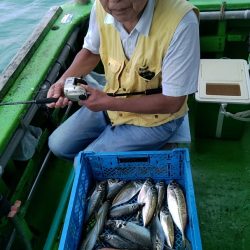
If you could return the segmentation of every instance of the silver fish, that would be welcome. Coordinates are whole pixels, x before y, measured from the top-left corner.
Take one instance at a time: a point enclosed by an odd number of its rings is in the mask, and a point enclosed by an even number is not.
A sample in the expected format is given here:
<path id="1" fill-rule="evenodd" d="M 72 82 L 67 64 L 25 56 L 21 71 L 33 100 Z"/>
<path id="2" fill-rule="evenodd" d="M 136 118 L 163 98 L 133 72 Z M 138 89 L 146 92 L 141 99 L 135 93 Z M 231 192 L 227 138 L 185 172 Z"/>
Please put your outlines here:
<path id="1" fill-rule="evenodd" d="M 159 218 L 158 216 L 154 216 L 151 223 L 150 228 L 151 237 L 152 243 L 152 249 L 155 250 L 163 250 L 164 248 L 165 238 L 163 230 L 159 220 Z"/>
<path id="2" fill-rule="evenodd" d="M 144 203 L 130 203 L 132 204 L 127 204 L 112 208 L 109 215 L 111 218 L 124 216 L 133 214 L 137 212 L 139 210 L 144 206 Z"/>
<path id="3" fill-rule="evenodd" d="M 142 186 L 142 183 L 139 181 L 132 181 L 123 186 L 122 188 L 119 192 L 115 197 L 112 203 L 112 207 L 115 206 L 122 204 L 130 200 L 131 199 L 138 193 Z"/>
<path id="4" fill-rule="evenodd" d="M 82 244 L 80 249 L 83 250 L 90 250 L 94 249 L 94 247 L 99 236 L 102 232 L 106 221 L 108 212 L 111 204 L 110 205 L 110 201 L 105 201 L 99 210 L 97 214 L 96 222 L 94 226 L 90 232 L 88 234 L 84 240 Z"/>
<path id="5" fill-rule="evenodd" d="M 166 190 L 165 183 L 164 181 L 160 181 L 158 182 L 157 182 L 155 186 L 158 192 L 158 200 L 157 204 L 156 213 L 157 214 L 160 212 L 162 205 L 165 199 L 166 194 Z"/>
<path id="6" fill-rule="evenodd" d="M 118 235 L 114 234 L 104 234 L 100 236 L 100 239 L 104 241 L 110 245 L 111 246 L 120 249 L 138 250 L 140 250 L 140 246 L 137 245 L 127 239 L 124 238 Z"/>
<path id="7" fill-rule="evenodd" d="M 98 210 L 102 203 L 105 197 L 106 193 L 107 183 L 106 181 L 103 181 L 99 183 L 98 182 L 93 192 L 89 198 L 87 210 L 85 218 L 85 221 L 89 221 L 88 220 L 92 215 L 94 212 L 94 211 Z"/>
<path id="8" fill-rule="evenodd" d="M 126 183 L 127 182 L 122 180 L 108 179 L 107 197 L 106 198 L 107 200 L 111 200 L 112 201 L 113 199 L 121 189 Z"/>
<path id="9" fill-rule="evenodd" d="M 106 225 L 119 235 L 131 241 L 135 244 L 139 244 L 141 247 L 141 249 L 151 249 L 152 245 L 151 244 L 151 240 L 150 231 L 146 228 L 142 226 L 136 224 L 132 222 L 128 222 L 121 220 L 108 220 L 106 224 Z"/>
<path id="10" fill-rule="evenodd" d="M 156 189 L 155 186 L 151 186 L 153 187 L 150 187 L 146 194 L 146 198 L 145 196 L 144 201 L 145 204 L 142 209 L 142 213 L 143 225 L 146 226 L 149 224 L 154 215 L 157 204 L 157 199 L 158 194 Z"/>
<path id="11" fill-rule="evenodd" d="M 143 184 L 141 189 L 138 195 L 137 200 L 138 203 L 143 203 L 146 196 L 146 194 L 150 187 L 154 186 L 153 185 L 152 179 L 147 179 Z"/>
<path id="12" fill-rule="evenodd" d="M 187 214 L 186 203 L 183 191 L 182 190 L 178 183 L 174 181 L 173 181 L 168 184 L 167 191 L 167 201 L 169 210 L 174 222 L 180 231 L 182 235 L 182 245 L 184 248 L 186 244 L 185 233 L 185 229 L 187 222 Z"/>
<path id="13" fill-rule="evenodd" d="M 168 246 L 172 249 L 174 245 L 174 226 L 172 217 L 168 209 L 169 208 L 162 208 L 160 212 L 160 222 L 162 226 L 167 243 Z"/>

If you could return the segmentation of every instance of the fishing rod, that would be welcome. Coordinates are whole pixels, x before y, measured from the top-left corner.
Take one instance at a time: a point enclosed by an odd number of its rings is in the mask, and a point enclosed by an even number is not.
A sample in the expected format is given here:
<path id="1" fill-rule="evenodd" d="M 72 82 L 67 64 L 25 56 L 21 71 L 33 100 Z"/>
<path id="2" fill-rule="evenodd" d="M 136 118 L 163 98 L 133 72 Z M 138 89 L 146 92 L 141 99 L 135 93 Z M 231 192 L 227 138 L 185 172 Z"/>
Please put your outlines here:
<path id="1" fill-rule="evenodd" d="M 83 88 L 78 84 L 82 84 L 87 85 L 87 84 L 83 79 L 74 77 L 68 77 L 65 82 L 64 87 L 64 94 L 69 100 L 74 101 L 86 100 L 87 99 L 89 95 L 84 88 Z M 55 102 L 60 98 L 42 98 L 40 99 L 39 99 L 27 101 L 4 102 L 0 103 L 0 106 L 10 105 L 31 104 L 47 104 Z M 108 96 L 116 97 L 123 96 L 144 95 L 148 95 L 157 94 L 162 92 L 162 88 L 156 88 L 152 89 L 148 89 L 144 91 L 133 92 L 127 93 L 107 93 Z"/>
<path id="2" fill-rule="evenodd" d="M 0 106 L 11 105 L 29 104 L 47 104 L 55 102 L 60 98 L 42 98 L 40 99 L 33 100 L 27 101 L 22 101 L 8 102 L 4 102 L 0 103 Z"/>
<path id="3" fill-rule="evenodd" d="M 72 101 L 75 101 L 86 100 L 88 96 L 85 89 L 79 86 L 79 84 L 87 84 L 83 79 L 74 77 L 70 77 L 66 79 L 64 86 L 64 93 L 67 98 Z M 42 99 L 38 99 L 27 101 L 18 101 L 4 102 L 0 103 L 0 106 L 12 105 L 29 104 L 47 104 L 55 102 L 60 98 L 40 98 Z"/>

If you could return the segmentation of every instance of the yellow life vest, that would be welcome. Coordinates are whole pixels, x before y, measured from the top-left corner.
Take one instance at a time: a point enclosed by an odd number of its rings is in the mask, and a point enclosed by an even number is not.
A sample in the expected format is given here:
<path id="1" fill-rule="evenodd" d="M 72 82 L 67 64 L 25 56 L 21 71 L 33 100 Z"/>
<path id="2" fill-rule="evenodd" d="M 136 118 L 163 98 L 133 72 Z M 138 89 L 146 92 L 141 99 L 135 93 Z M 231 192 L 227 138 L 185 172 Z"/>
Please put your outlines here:
<path id="1" fill-rule="evenodd" d="M 137 44 L 132 56 L 129 61 L 125 56 L 121 42 L 119 33 L 113 25 L 104 24 L 106 13 L 98 0 L 96 2 L 96 12 L 100 35 L 100 56 L 104 66 L 105 74 L 107 83 L 104 89 L 105 92 L 114 93 L 127 93 L 138 92 L 161 87 L 162 75 L 161 71 L 163 58 L 167 51 L 175 31 L 179 23 L 186 13 L 192 9 L 198 14 L 198 10 L 191 4 L 184 0 L 156 0 L 152 22 L 148 36 L 140 35 L 138 39 Z M 132 124 L 138 126 L 144 126 L 146 127 L 157 126 L 182 116 L 188 111 L 187 102 L 187 97 L 186 100 L 178 112 L 171 114 L 141 114 L 128 112 L 112 111 L 108 111 L 109 117 L 113 125 L 128 124 Z M 150 80 L 145 79 L 139 75 L 139 70 L 146 66 L 148 70 L 155 73 L 155 76 Z M 128 96 L 124 97 L 113 97 L 116 98 L 132 98 Z"/>

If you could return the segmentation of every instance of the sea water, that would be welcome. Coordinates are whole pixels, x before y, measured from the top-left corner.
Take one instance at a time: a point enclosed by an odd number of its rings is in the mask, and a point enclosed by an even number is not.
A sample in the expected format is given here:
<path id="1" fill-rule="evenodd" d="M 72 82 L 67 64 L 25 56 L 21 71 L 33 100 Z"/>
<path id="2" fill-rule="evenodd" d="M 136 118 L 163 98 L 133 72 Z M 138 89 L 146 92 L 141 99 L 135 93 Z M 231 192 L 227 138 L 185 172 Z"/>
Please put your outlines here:
<path id="1" fill-rule="evenodd" d="M 39 23 L 52 6 L 62 5 L 70 0 L 0 0 L 0 74 L 1 74 L 24 43 L 31 34 L 34 29 Z"/>

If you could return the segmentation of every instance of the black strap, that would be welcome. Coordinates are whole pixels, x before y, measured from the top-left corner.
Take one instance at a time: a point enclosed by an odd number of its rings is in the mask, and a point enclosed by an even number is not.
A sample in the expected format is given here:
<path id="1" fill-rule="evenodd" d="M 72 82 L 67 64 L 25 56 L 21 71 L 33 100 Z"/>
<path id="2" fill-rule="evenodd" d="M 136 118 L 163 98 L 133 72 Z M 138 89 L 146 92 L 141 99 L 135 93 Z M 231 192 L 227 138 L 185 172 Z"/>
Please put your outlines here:
<path id="1" fill-rule="evenodd" d="M 115 97 L 120 96 L 124 96 L 139 95 L 150 95 L 155 94 L 162 93 L 162 88 L 153 88 L 155 89 L 150 89 L 143 91 L 139 92 L 123 93 L 107 93 L 107 95 Z"/>
<path id="2" fill-rule="evenodd" d="M 107 124 L 111 124 L 111 121 L 108 115 L 107 111 L 103 111 L 103 113 L 105 120 Z"/>

